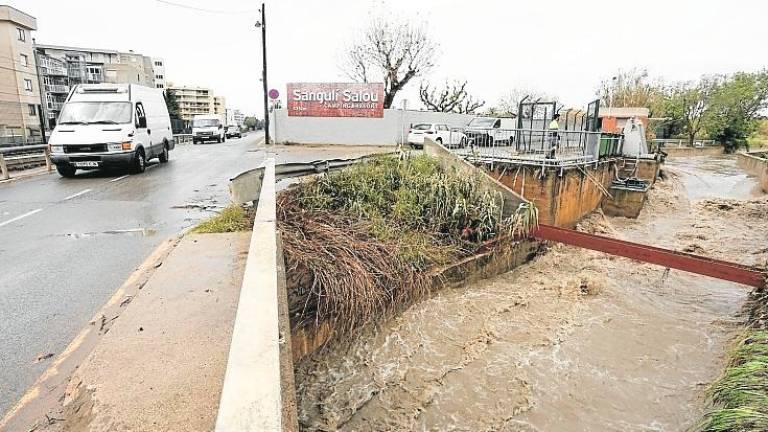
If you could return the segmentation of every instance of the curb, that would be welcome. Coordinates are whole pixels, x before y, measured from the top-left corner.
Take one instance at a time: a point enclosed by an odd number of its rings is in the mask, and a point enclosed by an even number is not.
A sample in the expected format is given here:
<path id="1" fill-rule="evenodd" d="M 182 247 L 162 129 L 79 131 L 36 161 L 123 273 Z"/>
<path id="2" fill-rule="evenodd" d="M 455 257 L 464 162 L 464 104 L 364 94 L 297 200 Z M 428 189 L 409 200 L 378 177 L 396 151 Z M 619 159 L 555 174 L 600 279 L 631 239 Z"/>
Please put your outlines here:
<path id="1" fill-rule="evenodd" d="M 187 232 L 166 239 L 144 260 L 94 316 L 87 326 L 78 333 L 65 349 L 24 394 L 8 411 L 0 421 L 0 430 L 29 430 L 30 426 L 47 416 L 53 418 L 58 416 L 52 414 L 62 407 L 68 382 L 74 372 L 93 350 L 99 342 L 102 336 L 108 332 L 112 322 L 119 317 L 136 294 L 145 285 L 165 259 L 179 243 Z"/>

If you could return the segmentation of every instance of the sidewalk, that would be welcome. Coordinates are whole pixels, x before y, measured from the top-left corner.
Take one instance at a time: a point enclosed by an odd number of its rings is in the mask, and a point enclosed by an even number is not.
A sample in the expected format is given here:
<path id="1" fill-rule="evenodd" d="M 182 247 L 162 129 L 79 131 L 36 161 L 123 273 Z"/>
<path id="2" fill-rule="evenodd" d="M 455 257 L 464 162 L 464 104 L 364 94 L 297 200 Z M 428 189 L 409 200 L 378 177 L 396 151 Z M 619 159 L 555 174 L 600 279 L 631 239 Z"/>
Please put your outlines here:
<path id="1" fill-rule="evenodd" d="M 215 423 L 237 304 L 251 232 L 220 234 L 192 234 L 185 236 L 131 303 L 71 378 L 63 405 L 43 419 L 35 431 L 142 431 L 153 430 L 176 431 L 197 431 L 212 430 Z"/>

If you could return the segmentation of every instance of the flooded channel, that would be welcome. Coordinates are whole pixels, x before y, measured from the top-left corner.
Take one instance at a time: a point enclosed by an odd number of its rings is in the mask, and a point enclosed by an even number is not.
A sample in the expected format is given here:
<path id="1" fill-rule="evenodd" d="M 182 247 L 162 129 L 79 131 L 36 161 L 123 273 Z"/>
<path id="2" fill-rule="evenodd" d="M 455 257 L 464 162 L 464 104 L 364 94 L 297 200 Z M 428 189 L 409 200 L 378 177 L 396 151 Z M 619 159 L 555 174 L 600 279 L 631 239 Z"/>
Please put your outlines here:
<path id="1" fill-rule="evenodd" d="M 725 351 L 742 324 L 738 313 L 749 289 L 743 286 L 561 245 L 551 245 L 550 250 L 530 263 L 501 276 L 441 292 L 347 344 L 340 344 L 296 366 L 300 422 L 304 430 L 389 431 L 682 431 L 694 424 L 705 408 L 702 391 L 722 371 Z M 768 199 L 756 192 L 754 180 L 741 173 L 730 156 L 668 161 L 666 178 L 657 183 L 639 219 L 607 218 L 598 213 L 581 223 L 579 229 L 753 265 L 768 263 Z"/>

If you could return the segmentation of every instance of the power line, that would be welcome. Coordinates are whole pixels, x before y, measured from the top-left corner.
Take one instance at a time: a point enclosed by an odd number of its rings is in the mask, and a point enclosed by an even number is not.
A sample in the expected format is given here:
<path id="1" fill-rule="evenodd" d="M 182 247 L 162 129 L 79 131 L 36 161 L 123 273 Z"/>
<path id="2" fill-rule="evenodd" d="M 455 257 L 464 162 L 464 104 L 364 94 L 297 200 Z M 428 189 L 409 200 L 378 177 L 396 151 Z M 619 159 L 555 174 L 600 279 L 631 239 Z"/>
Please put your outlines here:
<path id="1" fill-rule="evenodd" d="M 246 13 L 255 13 L 259 11 L 252 9 L 250 10 L 242 10 L 238 11 L 230 10 L 217 10 L 197 7 L 180 3 L 178 3 L 166 0 L 155 0 L 156 2 L 187 9 L 201 12 L 221 14 L 227 14 L 236 15 Z"/>

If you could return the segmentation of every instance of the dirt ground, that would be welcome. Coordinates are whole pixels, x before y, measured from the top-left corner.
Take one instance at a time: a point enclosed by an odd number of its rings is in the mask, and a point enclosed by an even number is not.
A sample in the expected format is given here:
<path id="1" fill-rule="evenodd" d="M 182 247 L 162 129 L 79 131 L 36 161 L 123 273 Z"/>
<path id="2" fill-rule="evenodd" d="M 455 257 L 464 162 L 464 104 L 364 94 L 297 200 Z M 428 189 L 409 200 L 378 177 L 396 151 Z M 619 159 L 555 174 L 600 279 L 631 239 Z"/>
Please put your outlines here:
<path id="1" fill-rule="evenodd" d="M 683 431 L 699 418 L 704 408 L 703 391 L 722 369 L 724 352 L 741 327 L 740 309 L 748 291 L 747 287 L 570 247 L 554 244 L 546 254 L 510 273 L 457 289 L 445 290 L 347 344 L 337 344 L 298 365 L 296 377 L 300 420 L 303 430 L 534 431 Z M 768 264 L 768 198 L 755 194 L 730 159 L 703 164 L 684 162 L 668 167 L 669 177 L 656 185 L 639 219 L 607 218 L 597 213 L 582 223 L 579 229 L 753 265 Z M 702 188 L 695 176 L 705 179 L 723 176 L 714 187 Z"/>

